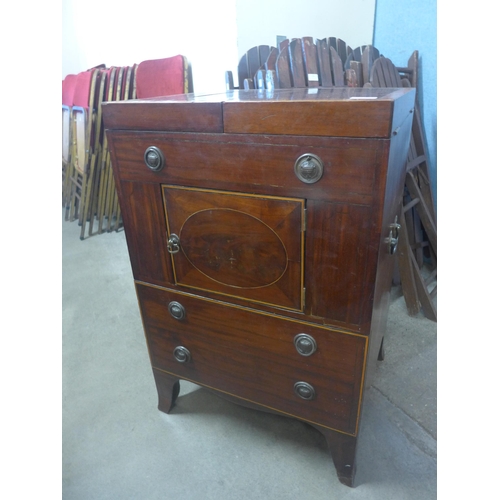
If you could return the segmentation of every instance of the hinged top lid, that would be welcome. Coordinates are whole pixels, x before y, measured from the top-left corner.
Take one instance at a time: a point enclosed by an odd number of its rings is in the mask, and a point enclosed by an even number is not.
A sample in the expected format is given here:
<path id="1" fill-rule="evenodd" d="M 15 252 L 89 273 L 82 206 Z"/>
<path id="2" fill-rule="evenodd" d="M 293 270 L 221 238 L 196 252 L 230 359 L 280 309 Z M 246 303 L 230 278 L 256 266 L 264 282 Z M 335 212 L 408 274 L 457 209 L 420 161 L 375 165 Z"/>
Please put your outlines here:
<path id="1" fill-rule="evenodd" d="M 212 94 L 186 94 L 146 99 L 103 103 L 104 124 L 107 129 L 186 132 L 227 133 L 353 137 L 389 137 L 413 111 L 415 96 L 415 88 L 362 88 L 336 87 L 332 88 L 280 89 L 271 91 L 263 90 L 235 90 Z"/>

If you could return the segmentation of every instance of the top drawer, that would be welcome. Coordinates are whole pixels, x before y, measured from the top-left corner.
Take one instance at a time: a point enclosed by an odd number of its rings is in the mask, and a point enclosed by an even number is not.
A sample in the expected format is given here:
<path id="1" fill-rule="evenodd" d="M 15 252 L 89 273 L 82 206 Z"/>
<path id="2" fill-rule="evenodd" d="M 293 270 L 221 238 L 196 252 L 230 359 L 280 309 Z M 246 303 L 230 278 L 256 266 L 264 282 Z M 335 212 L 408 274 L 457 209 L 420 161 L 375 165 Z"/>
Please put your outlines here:
<path id="1" fill-rule="evenodd" d="M 386 158 L 389 142 L 371 139 L 351 139 L 314 137 L 211 134 L 187 134 L 143 132 L 113 132 L 108 132 L 108 139 L 114 152 L 113 165 L 121 180 L 157 183 L 278 195 L 366 204 L 371 204 L 379 171 Z M 323 173 L 315 183 L 303 182 L 295 172 L 296 163 L 302 155 L 314 155 L 320 159 L 323 165 Z M 164 159 L 162 169 L 155 171 L 145 164 L 145 152 L 152 146 L 160 151 Z"/>

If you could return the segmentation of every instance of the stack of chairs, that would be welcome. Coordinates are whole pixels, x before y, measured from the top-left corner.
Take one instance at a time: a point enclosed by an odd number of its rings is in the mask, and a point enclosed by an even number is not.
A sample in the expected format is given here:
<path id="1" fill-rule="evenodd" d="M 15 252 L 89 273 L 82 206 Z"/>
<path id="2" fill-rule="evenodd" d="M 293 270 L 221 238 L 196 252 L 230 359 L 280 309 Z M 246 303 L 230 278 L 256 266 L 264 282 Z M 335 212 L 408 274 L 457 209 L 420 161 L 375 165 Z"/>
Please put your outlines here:
<path id="1" fill-rule="evenodd" d="M 96 90 L 99 86 L 99 68 L 94 68 L 76 75 L 72 104 L 69 111 L 70 121 L 70 161 L 67 167 L 65 185 L 66 190 L 63 194 L 66 210 L 66 220 L 72 221 L 76 219 L 81 223 L 84 212 L 83 208 L 85 200 L 88 180 L 88 168 L 91 157 L 92 150 L 95 145 L 95 135 L 93 126 L 96 116 Z"/>
<path id="2" fill-rule="evenodd" d="M 406 67 L 396 67 L 389 58 L 385 58 L 373 45 L 365 45 L 353 49 L 342 40 L 334 37 L 314 41 L 312 36 L 282 41 L 279 48 L 263 46 L 253 47 L 240 59 L 238 71 L 240 89 L 274 90 L 280 88 L 382 87 L 415 87 L 418 93 L 418 51 L 412 52 Z M 402 203 L 401 225 L 398 249 L 398 264 L 394 282 L 401 283 L 409 315 L 415 315 L 421 310 L 427 318 L 437 321 L 437 308 L 434 300 L 437 294 L 437 224 L 423 127 L 417 97 L 413 122 L 411 140 L 406 169 L 405 188 Z M 231 72 L 226 71 L 226 89 L 235 89 Z M 258 58 L 263 52 L 268 54 L 266 59 Z"/>
<path id="3" fill-rule="evenodd" d="M 128 66 L 106 68 L 104 64 L 75 75 L 68 75 L 63 81 L 63 205 L 66 211 L 65 218 L 68 222 L 77 220 L 81 227 L 80 239 L 106 232 L 117 231 L 123 227 L 109 151 L 102 119 L 102 104 L 107 101 L 118 101 L 141 98 L 156 97 L 185 93 L 192 90 L 192 77 L 187 59 L 180 54 L 169 58 L 150 60 Z"/>
<path id="4" fill-rule="evenodd" d="M 345 68 L 350 66 L 353 56 L 353 50 L 346 42 L 339 38 L 331 37 L 316 41 L 311 37 L 302 37 L 291 40 L 287 39 L 281 42 L 278 48 L 270 46 L 255 46 L 241 57 L 238 68 L 239 87 L 235 87 L 232 72 L 226 71 L 226 86 L 227 90 L 238 89 L 272 89 L 276 88 L 341 87 L 348 85 L 348 77 L 349 73 Z"/>

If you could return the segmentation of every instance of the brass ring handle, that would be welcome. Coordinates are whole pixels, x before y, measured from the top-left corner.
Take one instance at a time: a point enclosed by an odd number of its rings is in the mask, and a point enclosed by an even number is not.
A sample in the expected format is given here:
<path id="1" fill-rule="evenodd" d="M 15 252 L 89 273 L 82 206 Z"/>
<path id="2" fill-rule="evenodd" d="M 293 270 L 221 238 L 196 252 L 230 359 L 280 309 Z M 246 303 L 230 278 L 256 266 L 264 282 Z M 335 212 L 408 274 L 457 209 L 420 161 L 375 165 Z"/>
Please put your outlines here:
<path id="1" fill-rule="evenodd" d="M 147 167 L 153 171 L 157 172 L 161 170 L 164 166 L 165 162 L 164 156 L 162 152 L 158 147 L 154 146 L 149 146 L 146 150 L 144 154 L 144 160 Z"/>
<path id="2" fill-rule="evenodd" d="M 305 183 L 310 184 L 314 183 L 320 180 L 323 174 L 323 163 L 321 159 L 317 155 L 311 154 L 302 154 L 296 161 L 294 166 L 294 170 L 296 175 L 301 181 Z"/>
<path id="3" fill-rule="evenodd" d="M 316 395 L 314 387 L 306 382 L 301 381 L 294 384 L 294 391 L 296 395 L 302 399 L 307 400 L 311 400 L 315 399 Z"/>
<path id="4" fill-rule="evenodd" d="M 173 353 L 174 357 L 178 362 L 183 363 L 188 363 L 191 359 L 191 355 L 190 351 L 186 348 L 182 346 L 178 346 L 174 349 Z"/>
<path id="5" fill-rule="evenodd" d="M 302 333 L 295 336 L 294 340 L 294 344 L 298 353 L 303 356 L 309 356 L 313 354 L 317 349 L 317 345 L 315 339 L 311 336 L 307 334 Z"/>
<path id="6" fill-rule="evenodd" d="M 174 319 L 181 320 L 185 319 L 186 313 L 185 308 L 179 302 L 173 301 L 171 302 L 170 302 L 168 306 L 168 310 L 171 315 Z"/>

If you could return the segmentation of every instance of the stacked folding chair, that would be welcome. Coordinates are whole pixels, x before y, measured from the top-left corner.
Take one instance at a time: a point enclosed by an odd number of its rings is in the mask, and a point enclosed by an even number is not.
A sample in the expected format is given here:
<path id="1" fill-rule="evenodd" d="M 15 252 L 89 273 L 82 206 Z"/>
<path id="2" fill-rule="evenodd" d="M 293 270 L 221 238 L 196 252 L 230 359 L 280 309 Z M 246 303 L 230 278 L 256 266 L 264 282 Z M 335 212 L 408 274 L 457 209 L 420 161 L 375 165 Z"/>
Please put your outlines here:
<path id="1" fill-rule="evenodd" d="M 66 219 L 72 221 L 78 219 L 80 224 L 83 220 L 85 209 L 84 205 L 90 165 L 91 153 L 94 143 L 93 125 L 95 121 L 95 101 L 99 70 L 94 69 L 77 74 L 70 115 L 71 129 L 71 160 L 68 166 L 67 175 L 67 191 L 65 195 Z"/>
<path id="2" fill-rule="evenodd" d="M 267 46 L 259 46 L 251 48 L 241 59 L 238 66 L 239 89 L 247 89 L 302 88 L 346 86 L 346 74 L 344 66 L 353 51 L 344 41 L 338 38 L 332 37 L 314 41 L 312 37 L 304 37 L 290 40 L 287 39 L 281 42 L 279 48 Z M 231 71 L 226 71 L 226 86 L 228 90 L 235 89 L 233 76 Z"/>
<path id="3" fill-rule="evenodd" d="M 62 109 L 63 129 L 63 205 L 66 209 L 65 219 L 71 221 L 78 220 L 81 227 L 80 238 L 112 231 L 118 231 L 122 226 L 121 213 L 115 186 L 109 151 L 102 120 L 102 103 L 109 101 L 117 101 L 140 98 L 156 97 L 184 93 L 192 91 L 192 80 L 187 59 L 181 55 L 155 60 L 149 60 L 130 66 L 105 68 L 104 64 L 76 75 L 68 75 L 63 81 L 63 105 Z"/>
<path id="4" fill-rule="evenodd" d="M 68 201 L 69 181 L 69 171 L 71 162 L 72 140 L 72 129 L 71 114 L 76 84 L 77 76 L 72 74 L 66 76 L 62 82 L 62 203 L 65 207 Z"/>
<path id="5" fill-rule="evenodd" d="M 94 234 L 94 221 L 97 227 L 96 233 L 100 234 L 104 232 L 117 231 L 122 227 L 120 207 L 119 206 L 111 167 L 110 156 L 102 121 L 102 113 L 99 113 L 100 147 L 96 160 L 96 167 L 93 179 L 93 188 L 89 211 L 89 236 Z M 105 70 L 106 80 L 102 102 L 135 99 L 135 74 L 137 65 L 121 67 L 112 67 Z"/>

